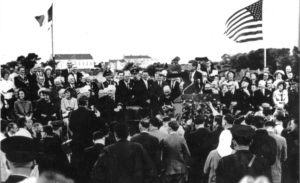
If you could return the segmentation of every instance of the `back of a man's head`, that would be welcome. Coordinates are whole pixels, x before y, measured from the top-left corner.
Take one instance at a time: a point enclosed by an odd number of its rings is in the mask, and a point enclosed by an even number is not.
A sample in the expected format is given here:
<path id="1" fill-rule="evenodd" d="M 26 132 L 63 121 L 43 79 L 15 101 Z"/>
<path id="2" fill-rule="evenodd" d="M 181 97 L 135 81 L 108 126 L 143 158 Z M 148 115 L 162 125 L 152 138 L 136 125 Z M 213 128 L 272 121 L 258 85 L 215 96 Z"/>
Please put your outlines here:
<path id="1" fill-rule="evenodd" d="M 179 127 L 179 123 L 178 125 L 177 121 L 172 121 L 168 123 L 168 125 L 171 130 L 176 132 L 178 129 Z"/>
<path id="2" fill-rule="evenodd" d="M 140 121 L 140 126 L 145 129 L 148 129 L 150 125 L 150 119 L 149 118 L 145 118 Z"/>
<path id="3" fill-rule="evenodd" d="M 205 117 L 203 115 L 199 115 L 195 117 L 194 122 L 195 125 L 200 125 L 205 123 Z"/>
<path id="4" fill-rule="evenodd" d="M 284 121 L 285 120 L 285 116 L 282 114 L 280 113 L 275 116 L 277 121 Z"/>
<path id="5" fill-rule="evenodd" d="M 114 126 L 114 131 L 117 138 L 122 139 L 127 139 L 127 138 L 129 134 L 128 126 L 125 124 L 119 123 Z"/>
<path id="6" fill-rule="evenodd" d="M 24 118 L 20 118 L 17 120 L 17 124 L 19 128 L 24 128 L 26 125 L 26 118 L 22 117 Z"/>
<path id="7" fill-rule="evenodd" d="M 266 122 L 264 117 L 260 116 L 254 116 L 253 120 L 253 124 L 257 129 L 265 127 L 264 126 L 265 122 Z"/>
<path id="8" fill-rule="evenodd" d="M 78 100 L 78 105 L 81 106 L 86 106 L 88 103 L 88 97 L 86 96 L 81 96 Z"/>
<path id="9" fill-rule="evenodd" d="M 100 130 L 93 133 L 93 140 L 95 141 L 103 138 L 104 136 L 105 138 L 105 134 L 106 135 L 104 130 Z"/>
<path id="10" fill-rule="evenodd" d="M 162 125 L 161 124 L 160 121 L 156 118 L 151 118 L 149 121 L 152 126 L 158 128 Z"/>
<path id="11" fill-rule="evenodd" d="M 249 146 L 252 141 L 253 138 L 255 134 L 255 132 L 250 126 L 242 125 L 235 125 L 231 128 L 231 132 L 233 136 L 233 138 L 236 142 L 238 145 Z"/>
<path id="12" fill-rule="evenodd" d="M 229 124 L 233 125 L 235 119 L 234 118 L 231 114 L 226 114 L 224 118 L 225 121 L 226 119 L 226 123 Z"/>

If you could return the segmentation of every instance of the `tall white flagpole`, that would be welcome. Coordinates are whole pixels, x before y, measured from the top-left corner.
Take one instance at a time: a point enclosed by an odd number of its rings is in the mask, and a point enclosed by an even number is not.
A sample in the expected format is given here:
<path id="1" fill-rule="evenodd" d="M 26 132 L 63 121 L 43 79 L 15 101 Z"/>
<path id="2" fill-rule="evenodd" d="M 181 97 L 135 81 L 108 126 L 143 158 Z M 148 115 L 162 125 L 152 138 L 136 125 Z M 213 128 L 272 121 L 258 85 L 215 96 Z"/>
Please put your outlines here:
<path id="1" fill-rule="evenodd" d="M 51 29 L 51 33 L 52 47 L 52 59 L 54 59 L 54 47 L 53 34 L 53 30 L 54 18 L 53 14 L 54 15 L 53 11 L 54 7 L 53 8 L 54 4 L 53 2 L 52 4 L 52 20 Z"/>
<path id="2" fill-rule="evenodd" d="M 300 49 L 300 1 L 299 4 L 299 10 L 298 8 L 299 14 L 299 21 L 298 34 L 298 49 Z"/>
<path id="3" fill-rule="evenodd" d="M 268 67 L 267 66 L 267 49 L 266 46 L 267 48 L 265 38 L 264 34 L 265 36 L 264 23 L 264 15 L 263 17 L 264 13 L 264 10 L 263 12 L 264 6 L 264 1 L 262 1 L 262 22 L 263 20 L 262 24 L 263 34 L 263 39 L 264 53 L 264 68 Z"/>

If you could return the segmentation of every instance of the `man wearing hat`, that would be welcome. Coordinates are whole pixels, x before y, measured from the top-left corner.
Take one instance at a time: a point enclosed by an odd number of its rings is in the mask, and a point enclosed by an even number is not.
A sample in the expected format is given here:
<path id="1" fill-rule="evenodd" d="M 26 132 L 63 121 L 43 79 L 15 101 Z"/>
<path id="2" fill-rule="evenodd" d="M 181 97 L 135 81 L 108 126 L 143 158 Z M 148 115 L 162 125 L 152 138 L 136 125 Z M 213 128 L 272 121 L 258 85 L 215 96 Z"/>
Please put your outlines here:
<path id="1" fill-rule="evenodd" d="M 273 182 L 274 183 L 281 183 L 282 167 L 282 163 L 287 160 L 287 143 L 285 138 L 280 135 L 276 134 L 275 133 L 275 127 L 276 125 L 274 121 L 268 121 L 264 124 L 265 128 L 270 136 L 275 139 L 277 147 L 276 159 L 275 163 L 271 166 L 271 171 Z"/>
<path id="2" fill-rule="evenodd" d="M 1 150 L 5 153 L 7 161 L 7 165 L 11 173 L 7 180 L 6 179 L 5 183 L 16 183 L 21 181 L 25 179 L 31 175 L 32 171 L 36 165 L 35 160 L 37 156 L 37 145 L 34 140 L 26 137 L 20 136 L 12 136 L 14 137 L 7 138 L 2 141 L 1 142 Z"/>
<path id="3" fill-rule="evenodd" d="M 103 77 L 107 78 L 105 79 L 107 80 L 103 82 L 103 87 L 106 88 L 110 85 L 118 86 L 117 85 L 117 84 L 113 79 L 113 74 L 110 70 L 106 71 L 106 69 L 103 74 Z"/>
<path id="4" fill-rule="evenodd" d="M 267 171 L 269 166 L 265 160 L 260 157 L 253 154 L 249 151 L 249 147 L 252 141 L 255 132 L 250 126 L 240 125 L 235 125 L 231 128 L 231 132 L 233 136 L 233 142 L 236 153 L 228 156 L 223 157 L 219 162 L 216 171 L 216 183 L 238 183 L 245 175 L 249 175 L 255 177 L 263 175 L 271 178 Z"/>

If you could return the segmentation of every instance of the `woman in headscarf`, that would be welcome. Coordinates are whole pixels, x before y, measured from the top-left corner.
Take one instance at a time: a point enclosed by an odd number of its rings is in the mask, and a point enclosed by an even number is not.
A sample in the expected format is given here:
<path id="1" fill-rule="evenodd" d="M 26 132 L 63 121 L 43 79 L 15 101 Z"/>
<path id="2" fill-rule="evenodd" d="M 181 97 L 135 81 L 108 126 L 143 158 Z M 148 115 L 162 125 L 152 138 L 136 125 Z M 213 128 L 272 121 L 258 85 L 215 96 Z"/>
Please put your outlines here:
<path id="1" fill-rule="evenodd" d="M 215 183 L 216 181 L 216 170 L 220 159 L 224 157 L 234 153 L 234 150 L 230 147 L 232 139 L 232 135 L 230 131 L 228 130 L 223 130 L 220 135 L 218 147 L 210 152 L 206 160 L 204 167 L 204 172 L 205 174 L 209 173 L 209 178 L 208 183 Z"/>

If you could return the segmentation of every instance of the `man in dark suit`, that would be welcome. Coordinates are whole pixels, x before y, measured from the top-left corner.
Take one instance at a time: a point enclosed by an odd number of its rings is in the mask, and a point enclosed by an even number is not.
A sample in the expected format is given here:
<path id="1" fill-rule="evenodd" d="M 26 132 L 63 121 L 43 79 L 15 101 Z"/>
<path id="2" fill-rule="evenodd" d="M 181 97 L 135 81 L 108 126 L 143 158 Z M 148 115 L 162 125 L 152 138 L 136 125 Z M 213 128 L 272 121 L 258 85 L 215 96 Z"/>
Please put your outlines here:
<path id="1" fill-rule="evenodd" d="M 10 171 L 10 175 L 4 183 L 16 183 L 22 181 L 28 177 L 30 177 L 30 175 L 32 171 L 35 167 L 35 161 L 37 157 L 38 151 L 38 146 L 34 140 L 30 138 L 21 136 L 14 136 L 4 139 L 1 143 L 1 149 L 5 154 Z"/>
<path id="2" fill-rule="evenodd" d="M 171 99 L 174 100 L 181 95 L 180 84 L 177 80 L 176 78 L 171 78 L 169 84 L 169 85 L 171 89 Z"/>
<path id="3" fill-rule="evenodd" d="M 116 101 L 117 103 L 121 103 L 125 106 L 129 105 L 131 103 L 132 95 L 133 81 L 130 79 L 131 75 L 129 71 L 124 71 L 124 79 L 119 81 L 119 84 L 116 89 Z"/>
<path id="4" fill-rule="evenodd" d="M 71 147 L 72 151 L 71 162 L 72 167 L 75 169 L 74 174 L 76 181 L 80 182 L 84 181 L 84 172 L 82 171 L 82 167 L 84 167 L 84 149 L 89 146 L 93 144 L 92 139 L 92 133 L 98 129 L 96 128 L 98 120 L 97 118 L 101 116 L 99 112 L 95 113 L 94 112 L 87 109 L 88 103 L 88 98 L 85 96 L 81 96 L 83 97 L 79 98 L 78 105 L 78 109 L 70 113 L 69 122 L 69 127 L 72 133 L 72 138 Z"/>
<path id="5" fill-rule="evenodd" d="M 25 74 L 25 68 L 23 67 L 19 67 L 18 71 L 19 73 L 19 75 L 14 78 L 14 83 L 17 89 L 18 87 L 18 89 L 22 88 L 28 92 L 29 90 L 29 81 Z"/>
<path id="6" fill-rule="evenodd" d="M 31 68 L 33 69 L 30 69 L 29 74 L 28 72 L 27 76 L 29 83 L 30 88 L 33 88 L 37 83 L 37 76 L 35 72 L 35 68 Z"/>
<path id="7" fill-rule="evenodd" d="M 145 114 L 149 114 L 150 112 L 150 102 L 151 104 L 150 95 L 150 91 L 149 93 L 152 83 L 152 82 L 148 80 L 149 75 L 148 74 L 146 71 L 143 71 L 141 79 L 136 81 L 133 88 L 134 95 L 136 99 L 136 103 L 140 106 L 143 107 L 143 113 Z"/>
<path id="8" fill-rule="evenodd" d="M 149 156 L 151 160 L 151 162 L 153 162 L 156 168 L 157 172 L 160 172 L 160 159 L 161 153 L 159 143 L 159 139 L 153 136 L 148 133 L 150 125 L 150 119 L 146 118 L 147 119 L 142 119 L 139 124 L 139 127 L 140 133 L 136 135 L 131 138 L 131 142 L 133 142 L 140 143 L 146 151 Z M 158 179 L 157 174 L 156 174 L 154 178 Z"/>
<path id="9" fill-rule="evenodd" d="M 157 76 L 156 81 L 152 82 L 152 83 L 151 87 L 149 91 L 151 103 L 151 106 L 152 112 L 154 115 L 158 113 L 160 109 L 158 104 L 159 104 L 160 97 L 163 95 L 163 87 L 169 84 L 165 81 L 163 81 L 162 75 L 159 73 L 157 73 Z"/>
<path id="10" fill-rule="evenodd" d="M 95 164 L 93 169 L 91 173 L 90 180 L 91 183 L 137 183 L 144 182 L 144 174 L 149 170 L 146 168 L 150 166 L 146 162 L 146 157 L 147 155 L 141 144 L 130 142 L 127 139 L 129 133 L 127 124 L 117 124 L 114 127 L 114 134 L 117 142 L 111 145 L 104 148 L 104 153 L 101 154 Z"/>
<path id="11" fill-rule="evenodd" d="M 106 133 L 104 130 L 100 130 L 93 133 L 93 141 L 94 145 L 91 146 L 84 149 L 84 150 L 85 167 L 83 168 L 82 168 L 86 173 L 86 180 L 88 180 L 89 175 L 93 167 L 93 166 L 101 153 L 102 153 L 105 145 L 105 139 Z"/>
<path id="12" fill-rule="evenodd" d="M 72 74 L 72 69 L 73 65 L 71 60 L 68 60 L 67 63 L 67 69 L 62 70 L 61 75 L 62 76 L 65 78 L 65 82 L 67 85 L 68 81 L 68 78 L 69 74 Z"/>
<path id="13" fill-rule="evenodd" d="M 158 101 L 159 98 L 162 94 L 163 96 L 163 87 L 168 84 L 165 80 L 164 82 L 161 74 L 157 74 L 159 75 L 157 76 L 156 81 L 152 82 L 152 84 L 150 90 L 151 99 L 155 99 L 153 100 Z M 151 101 L 152 103 L 152 100 Z"/>
<path id="14" fill-rule="evenodd" d="M 266 84 L 267 83 L 263 80 L 260 80 L 258 83 L 258 91 L 257 89 L 254 93 L 254 102 L 257 108 L 259 105 L 260 107 L 263 103 L 267 103 L 271 105 L 273 104 L 272 99 L 272 92 L 268 90 L 265 88 Z"/>
<path id="15" fill-rule="evenodd" d="M 103 73 L 103 77 L 107 78 L 106 79 L 106 81 L 104 81 L 102 85 L 104 87 L 101 89 L 106 88 L 110 85 L 118 86 L 117 85 L 117 81 L 116 83 L 113 79 L 113 74 L 110 70 L 108 71 Z"/>
<path id="16" fill-rule="evenodd" d="M 262 175 L 266 176 L 270 179 L 271 177 L 267 170 L 268 170 L 269 166 L 264 159 L 259 156 L 255 155 L 250 151 L 249 152 L 249 147 L 255 133 L 251 127 L 243 125 L 234 125 L 231 131 L 233 138 L 234 149 L 236 150 L 236 153 L 223 157 L 219 162 L 216 171 L 216 183 L 237 183 L 246 175 L 248 175 L 256 177 Z"/>
<path id="17" fill-rule="evenodd" d="M 169 135 L 164 139 L 162 143 L 163 149 L 163 157 L 162 159 L 163 163 L 162 168 L 163 166 L 163 179 L 165 183 L 169 183 L 173 182 L 180 183 L 184 183 L 188 172 L 187 168 L 188 166 L 188 162 L 190 158 L 190 152 L 186 142 L 184 138 L 180 136 L 177 132 L 179 125 L 176 121 L 173 121 L 168 123 L 169 129 L 168 127 L 169 133 Z"/>
<path id="18" fill-rule="evenodd" d="M 203 116 L 197 116 L 195 120 L 194 119 L 195 128 L 196 130 L 190 133 L 187 130 L 185 136 L 187 143 L 187 144 L 191 153 L 191 162 L 190 166 L 191 168 L 189 174 L 189 182 L 192 183 L 202 183 L 207 182 L 207 177 L 203 172 L 204 165 L 207 157 L 212 147 L 209 140 L 210 138 L 210 133 L 208 129 L 204 127 L 205 123 L 205 120 Z"/>
<path id="19" fill-rule="evenodd" d="M 198 66 L 198 62 L 194 61 L 192 64 L 193 69 L 192 70 L 189 76 L 189 79 L 192 84 L 192 88 L 191 93 L 196 93 L 198 94 L 201 90 L 203 85 L 202 74 L 197 70 Z"/>
<path id="20" fill-rule="evenodd" d="M 275 139 L 272 138 L 264 128 L 265 120 L 263 117 L 259 116 L 255 116 L 253 120 L 253 124 L 256 128 L 255 134 L 253 138 L 253 141 L 250 147 L 250 151 L 257 156 L 262 157 L 267 162 L 269 166 L 268 171 L 270 174 L 271 176 L 271 167 L 275 162 L 276 160 L 277 148 Z"/>

